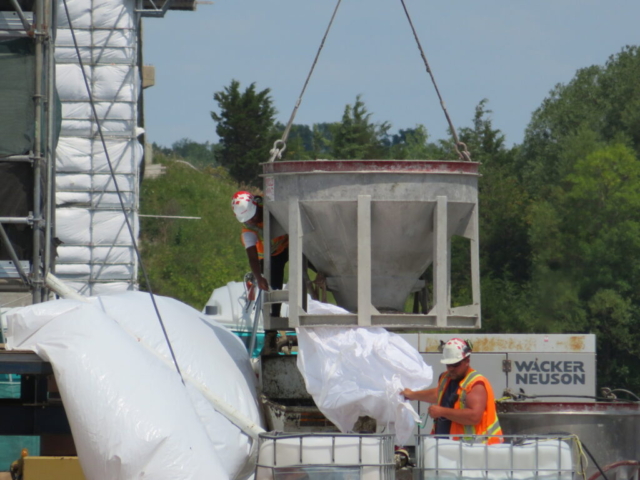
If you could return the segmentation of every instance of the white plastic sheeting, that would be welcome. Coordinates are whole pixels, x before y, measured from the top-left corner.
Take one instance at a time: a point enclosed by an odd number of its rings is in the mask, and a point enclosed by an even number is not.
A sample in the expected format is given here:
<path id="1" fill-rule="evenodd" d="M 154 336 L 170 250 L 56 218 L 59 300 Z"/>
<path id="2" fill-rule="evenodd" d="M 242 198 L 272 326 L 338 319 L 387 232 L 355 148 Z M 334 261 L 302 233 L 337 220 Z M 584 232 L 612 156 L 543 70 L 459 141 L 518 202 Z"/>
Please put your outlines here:
<path id="1" fill-rule="evenodd" d="M 99 294 L 133 289 L 137 279 L 137 259 L 133 253 L 133 241 L 125 225 L 125 219 L 107 161 L 107 155 L 98 134 L 98 125 L 93 115 L 89 97 L 73 41 L 64 6 L 60 0 L 58 7 L 56 47 L 56 83 L 62 106 L 62 129 L 56 152 L 56 235 L 63 243 L 58 248 L 56 274 L 73 288 L 85 294 Z M 66 0 L 80 53 L 111 163 L 116 173 L 117 181 L 136 239 L 138 235 L 137 223 L 139 168 L 143 155 L 143 148 L 137 138 L 143 132 L 138 126 L 138 102 L 141 90 L 137 56 L 138 16 L 135 12 L 135 0 Z M 123 249 L 131 250 L 131 255 L 121 254 Z"/>
<path id="2" fill-rule="evenodd" d="M 244 282 L 229 282 L 224 286 L 214 289 L 202 313 L 206 313 L 208 307 L 214 307 L 215 313 L 206 316 L 233 331 L 240 332 L 252 332 L 255 315 L 255 298 L 256 294 L 254 290 L 253 295 L 248 291 Z M 312 299 L 310 295 L 307 295 L 307 310 L 309 314 L 326 315 L 332 314 L 351 313 L 341 307 Z M 289 309 L 288 302 L 282 302 L 281 316 L 287 317 Z M 262 315 L 260 313 L 257 332 L 264 333 Z M 286 289 L 286 283 L 283 288 Z"/>
<path id="3" fill-rule="evenodd" d="M 90 298 L 88 303 L 71 300 L 60 300 L 12 310 L 8 315 L 7 349 L 30 349 L 52 364 L 85 476 L 90 480 L 146 478 L 153 479 L 218 479 L 249 478 L 254 465 L 251 439 L 214 408 L 207 398 L 216 396 L 239 411 L 243 416 L 258 425 L 262 424 L 257 404 L 254 374 L 244 345 L 228 330 L 186 305 L 165 297 L 155 298 L 186 383 L 185 387 L 176 371 L 148 293 L 130 292 L 116 295 Z"/>
<path id="4" fill-rule="evenodd" d="M 402 338 L 381 328 L 351 328 L 316 327 L 297 329 L 299 351 L 297 364 L 306 384 L 307 390 L 312 396 L 320 411 L 344 433 L 352 429 L 359 416 L 367 415 L 376 419 L 379 424 L 386 425 L 395 433 L 400 445 L 405 444 L 411 435 L 414 425 L 420 418 L 411 405 L 399 394 L 404 387 L 414 390 L 426 389 L 431 384 L 433 375 L 431 367 L 425 364 L 418 351 Z"/>

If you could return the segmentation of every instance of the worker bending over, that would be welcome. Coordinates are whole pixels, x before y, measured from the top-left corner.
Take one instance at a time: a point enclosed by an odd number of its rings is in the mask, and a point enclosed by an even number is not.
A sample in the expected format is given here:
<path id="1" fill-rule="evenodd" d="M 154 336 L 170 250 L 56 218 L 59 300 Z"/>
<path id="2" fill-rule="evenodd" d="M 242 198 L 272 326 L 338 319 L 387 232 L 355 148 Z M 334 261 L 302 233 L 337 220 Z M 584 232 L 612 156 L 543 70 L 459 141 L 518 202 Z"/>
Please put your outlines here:
<path id="1" fill-rule="evenodd" d="M 464 340 L 455 338 L 450 340 L 444 345 L 441 363 L 446 365 L 447 372 L 441 374 L 436 388 L 418 391 L 407 389 L 402 390 L 403 396 L 410 400 L 417 400 L 431 403 L 427 413 L 435 420 L 432 434 L 451 436 L 455 440 L 472 435 L 486 435 L 490 436 L 481 439 L 483 443 L 493 444 L 502 442 L 502 438 L 490 435 L 502 435 L 496 411 L 494 394 L 489 380 L 470 367 L 471 346 Z"/>
<path id="2" fill-rule="evenodd" d="M 288 251 L 289 239 L 287 234 L 279 236 L 271 240 L 270 252 L 271 258 L 271 286 L 263 275 L 264 259 L 263 228 L 263 212 L 262 197 L 253 195 L 246 191 L 238 191 L 233 196 L 231 205 L 237 220 L 243 224 L 241 236 L 241 241 L 245 247 L 249 262 L 250 268 L 256 280 L 258 287 L 262 290 L 269 291 L 270 287 L 277 290 L 282 289 L 284 277 L 284 269 L 288 259 Z M 273 304 L 270 315 L 279 317 L 281 304 Z"/>

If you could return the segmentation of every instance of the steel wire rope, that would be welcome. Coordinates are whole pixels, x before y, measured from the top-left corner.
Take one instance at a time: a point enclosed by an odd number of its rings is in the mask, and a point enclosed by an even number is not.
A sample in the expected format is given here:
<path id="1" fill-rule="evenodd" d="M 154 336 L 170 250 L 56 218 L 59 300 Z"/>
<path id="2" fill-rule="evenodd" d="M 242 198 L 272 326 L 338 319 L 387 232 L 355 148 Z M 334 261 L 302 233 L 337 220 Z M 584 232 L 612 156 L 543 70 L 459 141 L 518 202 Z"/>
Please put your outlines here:
<path id="1" fill-rule="evenodd" d="M 92 112 L 96 122 L 98 132 L 114 184 L 126 225 L 132 241 L 136 256 L 140 265 L 151 300 L 174 364 L 184 387 L 186 385 L 162 318 L 153 293 L 151 287 L 146 268 L 144 267 L 131 224 L 129 220 L 122 196 L 108 151 L 95 105 L 92 93 L 84 67 L 67 4 L 67 0 L 63 0 L 64 7 L 75 50 L 82 73 Z"/>
<path id="2" fill-rule="evenodd" d="M 270 151 L 271 155 L 269 163 L 273 162 L 276 158 L 281 158 L 282 153 L 286 147 L 286 143 L 292 125 L 306 89 L 314 70 L 322 50 L 323 50 L 325 42 L 333 23 L 342 0 L 338 0 L 317 52 L 298 99 L 291 114 L 288 124 L 286 126 L 281 139 L 274 142 L 273 149 Z"/>
<path id="3" fill-rule="evenodd" d="M 460 158 L 465 161 L 471 161 L 470 155 L 465 144 L 459 140 L 456 130 L 452 122 L 436 82 L 435 77 L 429 64 L 414 26 L 410 15 L 405 3 L 405 0 L 400 0 L 417 44 L 419 50 L 427 71 L 430 76 L 445 116 L 454 139 L 455 145 L 454 147 Z M 462 151 L 458 148 L 462 146 Z"/>

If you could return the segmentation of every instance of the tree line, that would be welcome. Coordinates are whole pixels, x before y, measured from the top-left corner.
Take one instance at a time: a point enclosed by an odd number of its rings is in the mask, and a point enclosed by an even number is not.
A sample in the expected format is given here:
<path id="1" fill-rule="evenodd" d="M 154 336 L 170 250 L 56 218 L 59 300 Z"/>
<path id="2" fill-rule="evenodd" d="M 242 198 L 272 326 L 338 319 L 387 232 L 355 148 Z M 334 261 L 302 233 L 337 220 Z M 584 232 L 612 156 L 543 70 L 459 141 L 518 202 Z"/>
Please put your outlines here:
<path id="1" fill-rule="evenodd" d="M 627 46 L 603 64 L 580 69 L 569 83 L 556 85 L 532 115 L 521 144 L 506 147 L 504 134 L 493 126 L 487 99 L 477 105 L 472 123 L 459 129 L 459 136 L 481 167 L 479 198 L 483 319 L 484 333 L 593 333 L 597 335 L 598 364 L 598 385 L 640 391 L 640 376 L 634 368 L 640 355 L 640 87 L 640 47 Z M 340 122 L 292 126 L 283 159 L 457 159 L 451 139 L 431 140 L 425 127 L 420 125 L 391 134 L 389 122 L 374 122 L 361 96 L 346 107 Z M 165 152 L 191 149 L 208 162 L 225 167 L 233 178 L 242 184 L 259 186 L 259 164 L 267 160 L 274 141 L 281 137 L 284 126 L 275 121 L 276 112 L 268 89 L 258 91 L 254 83 L 243 89 L 236 80 L 213 96 L 219 109 L 211 113 L 220 141 L 215 145 L 196 146 L 185 140 Z M 453 279 L 464 284 L 468 279 Z"/>
<path id="2" fill-rule="evenodd" d="M 291 126 L 282 160 L 338 159 L 397 159 L 454 158 L 451 142 L 443 141 L 430 142 L 427 129 L 422 125 L 400 130 L 394 134 L 390 134 L 391 124 L 387 122 L 374 122 L 361 96 L 357 96 L 353 104 L 346 105 L 340 121 L 317 123 L 312 125 L 296 124 Z M 268 159 L 274 142 L 282 137 L 286 125 L 275 121 L 276 111 L 268 88 L 257 92 L 255 83 L 242 90 L 238 81 L 234 80 L 223 91 L 214 93 L 214 100 L 218 103 L 219 112 L 211 112 L 212 119 L 216 122 L 216 132 L 220 138 L 219 149 L 216 159 L 238 182 L 260 186 L 260 164 Z"/>

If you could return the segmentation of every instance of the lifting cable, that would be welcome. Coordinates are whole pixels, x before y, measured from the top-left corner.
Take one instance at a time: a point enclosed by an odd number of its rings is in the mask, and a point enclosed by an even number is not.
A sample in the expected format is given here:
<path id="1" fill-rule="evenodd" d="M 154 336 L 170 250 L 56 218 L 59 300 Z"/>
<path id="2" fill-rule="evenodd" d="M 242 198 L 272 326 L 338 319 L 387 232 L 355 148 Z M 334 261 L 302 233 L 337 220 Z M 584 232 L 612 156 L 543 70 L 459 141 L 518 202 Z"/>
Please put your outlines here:
<path id="1" fill-rule="evenodd" d="M 450 130 L 454 140 L 454 148 L 460 159 L 464 161 L 471 161 L 471 157 L 469 152 L 465 143 L 460 141 L 443 99 L 436 82 L 435 77 L 430 67 L 409 13 L 404 0 L 400 0 L 419 50 L 427 71 L 430 76 L 444 114 L 448 123 Z M 270 150 L 271 156 L 268 163 L 281 158 L 283 152 L 286 148 L 286 143 L 292 125 L 306 89 L 326 40 L 342 0 L 338 0 L 329 23 L 299 97 L 295 105 L 288 123 L 286 126 L 281 139 L 274 142 L 274 147 Z"/>
<path id="2" fill-rule="evenodd" d="M 270 151 L 271 155 L 269 163 L 273 162 L 276 158 L 280 159 L 286 147 L 286 143 L 290 130 L 306 89 L 314 70 L 321 52 L 324 46 L 325 42 L 334 20 L 342 0 L 338 0 L 332 15 L 313 62 L 299 97 L 295 105 L 288 123 L 286 126 L 281 139 L 274 142 L 273 149 Z"/>
<path id="3" fill-rule="evenodd" d="M 108 151 L 93 97 L 79 49 L 75 33 L 70 16 L 67 4 L 67 0 L 63 0 L 64 8 L 81 70 L 88 95 L 93 115 L 95 119 L 99 136 L 104 150 L 107 162 L 124 217 L 127 228 L 129 232 L 136 255 L 145 280 L 146 286 L 149 292 L 153 306 L 171 355 L 173 362 L 182 382 L 186 387 L 185 382 L 179 366 L 172 346 L 154 296 L 146 269 L 142 261 L 139 249 L 134 234 L 133 229 L 129 220 L 122 196 Z"/>
<path id="4" fill-rule="evenodd" d="M 447 121 L 455 143 L 454 147 L 461 160 L 467 161 L 471 161 L 470 155 L 465 144 L 459 140 L 454 126 L 451 120 L 442 97 L 439 90 L 433 73 L 430 67 L 420 42 L 404 0 L 400 0 L 401 2 L 415 39 L 419 50 L 427 71 L 431 78 Z"/>

